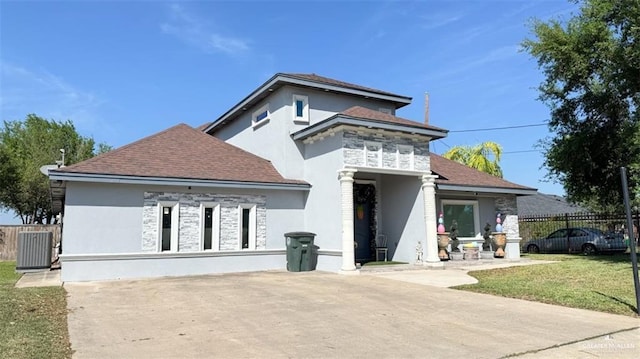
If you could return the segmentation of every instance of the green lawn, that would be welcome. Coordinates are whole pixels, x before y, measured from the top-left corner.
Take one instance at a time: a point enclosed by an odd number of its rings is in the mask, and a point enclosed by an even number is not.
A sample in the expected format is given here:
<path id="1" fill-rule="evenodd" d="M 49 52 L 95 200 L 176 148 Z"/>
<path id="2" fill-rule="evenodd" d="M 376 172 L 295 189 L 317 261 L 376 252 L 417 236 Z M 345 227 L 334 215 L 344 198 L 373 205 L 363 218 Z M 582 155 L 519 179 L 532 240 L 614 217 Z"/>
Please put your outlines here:
<path id="1" fill-rule="evenodd" d="M 479 283 L 454 287 L 458 289 L 560 305 L 564 306 L 631 316 L 637 316 L 635 293 L 631 260 L 629 254 L 588 256 L 572 255 L 541 255 L 529 254 L 522 257 L 534 259 L 559 261 L 557 263 L 523 266 L 471 272 L 469 274 L 478 279 Z"/>
<path id="2" fill-rule="evenodd" d="M 20 275 L 15 273 L 15 262 L 0 262 L 0 358 L 71 358 L 72 353 L 69 341 L 67 325 L 66 294 L 65 290 L 61 287 L 26 288 L 18 289 L 14 286 Z"/>

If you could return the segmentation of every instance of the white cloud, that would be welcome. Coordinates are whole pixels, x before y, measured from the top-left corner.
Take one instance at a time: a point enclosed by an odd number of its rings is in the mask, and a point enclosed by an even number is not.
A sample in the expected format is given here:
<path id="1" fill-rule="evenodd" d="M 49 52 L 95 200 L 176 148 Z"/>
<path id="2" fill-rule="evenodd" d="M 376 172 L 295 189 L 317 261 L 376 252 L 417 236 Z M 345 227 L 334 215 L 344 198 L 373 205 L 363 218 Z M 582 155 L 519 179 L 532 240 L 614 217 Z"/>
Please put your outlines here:
<path id="1" fill-rule="evenodd" d="M 422 26 L 423 29 L 433 29 L 448 25 L 457 21 L 463 17 L 460 15 L 449 15 L 435 14 L 437 15 L 421 16 L 421 19 L 425 22 Z"/>
<path id="2" fill-rule="evenodd" d="M 518 55 L 520 49 L 519 45 L 508 45 L 493 49 L 475 58 L 466 58 L 451 64 L 448 68 L 433 72 L 433 73 L 427 77 L 432 81 L 436 79 L 450 78 L 461 74 L 490 64 L 507 60 Z"/>
<path id="3" fill-rule="evenodd" d="M 0 75 L 2 87 L 0 94 L 0 104 L 2 120 L 23 120 L 28 114 L 33 113 L 44 118 L 53 119 L 60 121 L 71 120 L 84 136 L 103 131 L 110 126 L 100 118 L 99 113 L 106 101 L 93 93 L 81 89 L 69 83 L 63 79 L 43 69 L 33 70 L 13 64 L 2 62 L 0 66 Z"/>
<path id="4" fill-rule="evenodd" d="M 231 55 L 238 54 L 251 50 L 248 41 L 238 38 L 230 36 L 226 36 L 207 29 L 207 24 L 186 11 L 183 7 L 177 4 L 172 4 L 169 9 L 170 13 L 170 20 L 160 25 L 161 31 L 166 34 L 174 36 L 180 40 L 207 53 L 221 52 Z"/>
<path id="5" fill-rule="evenodd" d="M 210 45 L 216 49 L 231 54 L 249 50 L 249 48 L 246 42 L 242 40 L 233 38 L 225 37 L 221 36 L 217 34 L 210 34 Z"/>

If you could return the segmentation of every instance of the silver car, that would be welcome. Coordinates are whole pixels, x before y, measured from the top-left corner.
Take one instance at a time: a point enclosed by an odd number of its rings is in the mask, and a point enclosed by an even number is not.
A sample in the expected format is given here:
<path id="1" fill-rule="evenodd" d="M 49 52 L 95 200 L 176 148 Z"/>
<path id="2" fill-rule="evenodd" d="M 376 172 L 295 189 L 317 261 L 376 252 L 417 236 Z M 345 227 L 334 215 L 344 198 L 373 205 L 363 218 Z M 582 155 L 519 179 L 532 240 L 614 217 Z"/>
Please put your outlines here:
<path id="1" fill-rule="evenodd" d="M 581 253 L 585 255 L 589 255 L 602 252 L 626 252 L 627 246 L 622 235 L 618 233 L 607 233 L 595 228 L 590 228 L 580 227 L 578 228 L 564 228 L 551 233 L 546 238 L 528 240 L 523 246 L 523 251 L 530 253 Z"/>

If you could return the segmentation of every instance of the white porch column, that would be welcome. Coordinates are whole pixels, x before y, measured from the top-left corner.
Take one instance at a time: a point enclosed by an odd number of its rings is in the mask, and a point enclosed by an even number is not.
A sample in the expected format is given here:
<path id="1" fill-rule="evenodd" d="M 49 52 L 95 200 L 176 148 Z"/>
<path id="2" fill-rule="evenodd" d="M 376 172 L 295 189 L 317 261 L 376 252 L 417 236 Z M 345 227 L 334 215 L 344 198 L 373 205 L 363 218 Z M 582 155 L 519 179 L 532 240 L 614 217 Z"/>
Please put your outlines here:
<path id="1" fill-rule="evenodd" d="M 341 271 L 346 272 L 354 272 L 356 269 L 354 255 L 354 213 L 353 196 L 354 170 L 341 170 L 339 173 L 339 177 L 341 188 L 342 234 L 342 264 Z"/>
<path id="2" fill-rule="evenodd" d="M 435 196 L 435 180 L 438 176 L 428 174 L 430 175 L 422 175 L 422 186 L 424 201 L 425 224 L 426 228 L 426 242 L 423 250 L 424 266 L 443 266 L 438 256 L 437 229 L 436 209 Z"/>

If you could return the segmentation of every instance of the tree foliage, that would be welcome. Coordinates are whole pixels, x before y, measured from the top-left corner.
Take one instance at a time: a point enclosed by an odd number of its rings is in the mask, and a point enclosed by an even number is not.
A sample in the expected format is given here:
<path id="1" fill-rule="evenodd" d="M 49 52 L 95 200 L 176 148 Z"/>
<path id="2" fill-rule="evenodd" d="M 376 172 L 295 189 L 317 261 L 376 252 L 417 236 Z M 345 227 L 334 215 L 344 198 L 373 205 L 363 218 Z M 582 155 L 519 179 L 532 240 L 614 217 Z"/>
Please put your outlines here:
<path id="1" fill-rule="evenodd" d="M 602 209 L 619 209 L 622 203 L 621 194 L 620 166 L 628 167 L 630 191 L 640 197 L 640 122 L 638 109 L 640 105 L 640 0 L 583 0 L 579 13 L 566 22 L 555 20 L 544 22 L 536 20 L 531 24 L 535 39 L 526 39 L 523 43 L 524 49 L 536 58 L 545 78 L 539 87 L 540 97 L 550 108 L 549 128 L 555 134 L 541 143 L 545 153 L 545 164 L 552 178 L 562 183 L 570 200 Z"/>
<path id="2" fill-rule="evenodd" d="M 468 166 L 483 172 L 502 178 L 503 175 L 502 170 L 499 165 L 502 153 L 502 148 L 498 143 L 487 141 L 480 144 L 472 146 L 454 146 L 442 155 L 446 158 Z"/>
<path id="3" fill-rule="evenodd" d="M 24 121 L 5 121 L 4 126 L 0 131 L 0 209 L 12 210 L 21 218 L 23 223 L 49 223 L 54 215 L 51 211 L 51 205 L 48 178 L 40 172 L 40 167 L 44 165 L 51 165 L 62 159 L 60 149 L 65 149 L 65 164 L 69 165 L 93 157 L 95 143 L 93 139 L 80 136 L 71 121 L 59 122 L 53 120 L 49 121 L 34 115 L 28 115 Z M 109 151 L 110 147 L 100 143 L 100 151 Z"/>

